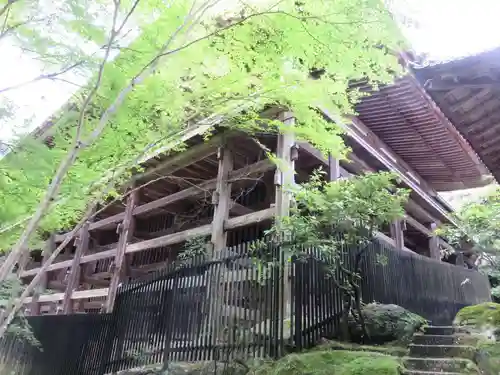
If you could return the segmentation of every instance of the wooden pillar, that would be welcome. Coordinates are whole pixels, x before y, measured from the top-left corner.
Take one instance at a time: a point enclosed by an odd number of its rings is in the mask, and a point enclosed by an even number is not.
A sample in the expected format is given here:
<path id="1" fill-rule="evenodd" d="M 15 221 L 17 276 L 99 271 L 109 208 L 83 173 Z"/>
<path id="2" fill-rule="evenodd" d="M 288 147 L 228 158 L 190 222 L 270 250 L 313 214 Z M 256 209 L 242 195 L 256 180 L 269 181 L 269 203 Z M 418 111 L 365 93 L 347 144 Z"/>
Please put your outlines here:
<path id="1" fill-rule="evenodd" d="M 328 160 L 328 175 L 329 181 L 334 181 L 339 179 L 340 177 L 340 167 L 339 160 L 335 158 L 330 154 L 329 153 Z"/>
<path id="2" fill-rule="evenodd" d="M 395 242 L 396 248 L 397 249 L 399 250 L 403 250 L 404 246 L 404 239 L 403 222 L 401 219 L 397 219 L 392 222 L 390 227 L 391 237 Z"/>
<path id="3" fill-rule="evenodd" d="M 86 253 L 88 249 L 89 239 L 89 229 L 90 223 L 88 220 L 82 227 L 79 232 L 78 236 L 75 241 L 76 246 L 76 250 L 72 260 L 72 264 L 70 270 L 65 291 L 65 293 L 62 305 L 62 310 L 64 314 L 69 314 L 73 312 L 73 302 L 71 298 L 74 290 L 78 287 L 80 279 L 81 267 L 80 263 L 82 256 Z"/>
<path id="4" fill-rule="evenodd" d="M 430 239 L 429 237 L 429 242 L 430 256 L 432 259 L 441 260 L 441 256 L 439 244 L 439 238 L 435 233 L 436 227 L 437 229 L 437 224 L 435 223 L 431 223 L 430 228 L 430 229 L 432 233 Z"/>
<path id="5" fill-rule="evenodd" d="M 218 155 L 219 165 L 217 179 L 216 189 L 213 194 L 212 199 L 212 203 L 214 206 L 214 214 L 212 224 L 211 242 L 213 246 L 212 250 L 213 252 L 212 256 L 217 256 L 217 253 L 223 250 L 226 246 L 227 234 L 224 228 L 224 225 L 229 216 L 229 210 L 231 206 L 231 184 L 229 181 L 229 176 L 233 169 L 233 157 L 231 151 L 226 147 L 221 147 L 218 151 Z"/>
<path id="6" fill-rule="evenodd" d="M 293 131 L 293 126 L 295 120 L 291 112 L 283 112 L 280 116 L 280 120 L 285 124 L 284 131 L 278 135 L 277 144 L 277 150 L 276 155 L 279 159 L 278 166 L 275 173 L 275 184 L 276 190 L 275 201 L 276 213 L 277 217 L 284 217 L 289 215 L 291 199 L 290 195 L 287 191 L 294 183 L 295 174 L 294 169 L 295 166 L 291 156 L 293 147 L 295 146 L 295 139 Z"/>
<path id="7" fill-rule="evenodd" d="M 40 279 L 39 284 L 35 287 L 34 292 L 32 297 L 32 301 L 30 309 L 30 315 L 40 315 L 41 307 L 39 301 L 40 295 L 44 293 L 47 288 L 48 280 L 48 273 L 44 272 Z M 43 250 L 42 251 L 42 265 L 46 263 L 47 259 L 49 258 L 56 247 L 55 240 L 55 235 L 52 233 L 46 242 Z"/>
<path id="8" fill-rule="evenodd" d="M 290 193 L 286 190 L 291 188 L 295 182 L 295 161 L 292 157 L 292 150 L 295 146 L 295 138 L 293 130 L 295 119 L 291 112 L 284 112 L 280 114 L 280 119 L 285 125 L 283 130 L 278 136 L 276 153 L 279 160 L 275 175 L 275 186 L 276 190 L 275 197 L 275 204 L 277 221 L 281 217 L 290 216 L 291 198 Z M 291 273 L 290 264 L 287 259 L 282 258 L 287 255 L 280 251 L 281 264 L 284 264 L 283 275 L 284 282 L 283 289 L 283 296 L 284 304 L 283 319 L 289 319 L 292 314 L 291 306 L 292 302 L 291 287 Z"/>
<path id="9" fill-rule="evenodd" d="M 228 177 L 233 169 L 233 156 L 231 150 L 225 146 L 218 149 L 218 170 L 216 188 L 212 196 L 212 203 L 214 206 L 214 213 L 212 222 L 211 241 L 211 258 L 215 259 L 219 258 L 221 253 L 226 247 L 227 235 L 225 228 L 225 223 L 229 216 L 229 212 L 231 205 L 231 184 Z M 212 336 L 217 342 L 222 339 L 220 335 L 226 323 L 226 317 L 222 316 L 221 311 L 222 305 L 226 305 L 228 302 L 225 297 L 230 297 L 224 291 L 221 286 L 226 278 L 225 265 L 222 264 L 217 267 L 213 267 L 209 269 L 208 279 L 209 291 L 207 295 L 207 307 L 208 317 L 207 325 L 209 331 Z M 220 270 L 219 274 L 216 270 Z"/>
<path id="10" fill-rule="evenodd" d="M 116 228 L 119 233 L 119 238 L 113 266 L 113 274 L 111 279 L 106 302 L 106 312 L 110 313 L 113 309 L 119 284 L 123 280 L 125 271 L 124 264 L 126 248 L 133 235 L 135 224 L 135 220 L 133 216 L 133 211 L 138 201 L 138 190 L 135 190 L 128 195 L 124 218 L 121 224 Z"/>

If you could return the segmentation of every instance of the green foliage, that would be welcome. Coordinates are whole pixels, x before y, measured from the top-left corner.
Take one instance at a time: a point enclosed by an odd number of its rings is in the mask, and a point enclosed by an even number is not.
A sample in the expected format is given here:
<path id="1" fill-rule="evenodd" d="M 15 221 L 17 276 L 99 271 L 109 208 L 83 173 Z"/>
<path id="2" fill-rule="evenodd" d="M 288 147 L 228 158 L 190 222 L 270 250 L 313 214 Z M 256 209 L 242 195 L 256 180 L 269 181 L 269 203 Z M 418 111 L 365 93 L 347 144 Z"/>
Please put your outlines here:
<path id="1" fill-rule="evenodd" d="M 456 214 L 460 224 L 458 227 L 454 226 L 446 226 L 441 229 L 441 233 L 447 237 L 451 243 L 458 244 L 465 240 L 472 240 L 478 249 L 485 252 L 496 254 L 500 248 L 500 190 L 498 189 L 490 192 L 479 200 L 464 205 Z"/>
<path id="2" fill-rule="evenodd" d="M 349 321 L 349 326 L 351 333 L 351 337 L 355 340 L 363 341 L 369 343 L 381 344 L 389 342 L 398 342 L 404 345 L 410 342 L 414 333 L 423 327 L 427 323 L 426 319 L 399 306 L 395 305 L 389 305 L 374 303 L 365 305 L 362 309 L 362 312 L 368 337 L 363 337 L 364 333 L 358 322 L 351 317 Z"/>
<path id="3" fill-rule="evenodd" d="M 339 350 L 329 350 L 325 351 L 313 351 L 305 353 L 293 354 L 287 356 L 275 362 L 268 363 L 252 371 L 256 375 L 319 375 L 323 374 L 327 375 L 331 374 L 352 375 L 396 375 L 400 373 L 400 363 L 396 358 L 378 353 L 366 352 L 355 352 Z"/>
<path id="4" fill-rule="evenodd" d="M 495 330 L 500 329 L 500 304 L 488 302 L 462 308 L 457 314 L 455 320 L 455 324 L 473 327 L 478 329 L 482 329 L 490 327 Z"/>
<path id="5" fill-rule="evenodd" d="M 249 17 L 246 21 L 224 30 L 208 16 L 181 27 L 189 8 L 188 2 L 172 2 L 169 7 L 149 0 L 141 3 L 140 14 L 155 14 L 155 21 L 143 22 L 141 35 L 111 63 L 106 65 L 101 86 L 85 114 L 84 139 L 96 128 L 103 110 L 109 107 L 122 89 L 157 55 L 159 49 L 170 36 L 176 36 L 154 75 L 134 87 L 95 143 L 83 150 L 66 177 L 50 211 L 44 218 L 38 236 L 45 232 L 70 228 L 80 217 L 90 199 L 96 199 L 110 180 L 118 187 L 127 179 L 146 149 L 148 154 L 179 141 L 179 132 L 214 114 L 225 116 L 224 126 L 250 132 L 260 129 L 264 126 L 266 131 L 278 130 L 276 123 L 257 122 L 261 109 L 273 105 L 287 107 L 294 112 L 297 119 L 296 130 L 298 137 L 309 141 L 324 151 L 330 151 L 340 157 L 345 150 L 337 128 L 323 119 L 312 106 L 322 106 L 335 113 L 349 114 L 360 93 L 346 91 L 351 80 L 366 79 L 373 84 L 391 81 L 399 71 L 395 56 L 388 51 L 396 50 L 400 35 L 389 14 L 378 0 L 313 0 L 302 2 L 287 0 L 258 6 L 240 5 L 237 13 Z M 49 149 L 38 141 L 27 139 L 19 141 L 17 151 L 2 159 L 0 167 L 0 249 L 7 249 L 19 235 L 19 226 L 11 227 L 33 213 L 57 167 L 72 146 L 79 109 L 88 89 L 73 97 L 74 108 L 66 112 L 52 127 L 54 147 Z M 89 2 L 81 0 L 68 0 L 62 4 L 71 13 L 83 17 L 60 20 L 59 24 L 77 31 L 96 42 L 103 40 L 102 31 L 83 19 Z M 71 54 L 57 44 L 55 60 L 60 60 Z M 326 69 L 320 79 L 310 79 L 311 69 Z M 39 50 L 47 56 L 53 52 L 44 49 L 46 42 L 37 42 Z M 30 28 L 24 33 L 31 38 L 36 32 Z M 90 12 L 88 16 L 98 18 Z"/>
<path id="6" fill-rule="evenodd" d="M 294 254 L 295 249 L 308 248 L 316 248 L 323 254 L 333 260 L 337 258 L 340 250 L 346 246 L 354 245 L 360 247 L 372 240 L 374 232 L 404 214 L 403 205 L 408 196 L 408 190 L 397 188 L 394 174 L 382 172 L 363 175 L 344 180 L 325 182 L 319 173 L 314 174 L 308 182 L 295 187 L 292 191 L 295 203 L 289 217 L 282 218 L 270 232 L 278 237 L 291 239 L 290 254 Z"/>

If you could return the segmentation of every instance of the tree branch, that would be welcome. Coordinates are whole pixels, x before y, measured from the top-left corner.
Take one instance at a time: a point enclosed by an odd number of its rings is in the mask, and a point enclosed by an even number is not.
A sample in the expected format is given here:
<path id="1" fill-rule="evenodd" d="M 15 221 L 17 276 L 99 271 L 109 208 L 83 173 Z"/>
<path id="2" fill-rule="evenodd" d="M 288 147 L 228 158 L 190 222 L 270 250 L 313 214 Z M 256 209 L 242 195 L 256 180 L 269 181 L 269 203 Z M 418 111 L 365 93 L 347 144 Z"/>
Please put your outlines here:
<path id="1" fill-rule="evenodd" d="M 93 88 L 87 97 L 81 110 L 76 132 L 73 148 L 65 159 L 61 162 L 57 171 L 46 193 L 37 210 L 31 219 L 16 245 L 13 248 L 5 261 L 0 267 L 0 282 L 4 281 L 12 271 L 16 262 L 18 261 L 27 243 L 39 224 L 47 210 L 50 206 L 58 192 L 63 179 L 69 169 L 74 163 L 81 148 L 81 134 L 84 122 L 85 111 L 100 85 L 102 78 L 105 65 L 108 59 L 112 44 L 116 35 L 116 24 L 119 8 L 119 2 L 115 2 L 115 7 L 113 17 L 113 22 L 105 55 L 101 64 L 96 82 Z"/>

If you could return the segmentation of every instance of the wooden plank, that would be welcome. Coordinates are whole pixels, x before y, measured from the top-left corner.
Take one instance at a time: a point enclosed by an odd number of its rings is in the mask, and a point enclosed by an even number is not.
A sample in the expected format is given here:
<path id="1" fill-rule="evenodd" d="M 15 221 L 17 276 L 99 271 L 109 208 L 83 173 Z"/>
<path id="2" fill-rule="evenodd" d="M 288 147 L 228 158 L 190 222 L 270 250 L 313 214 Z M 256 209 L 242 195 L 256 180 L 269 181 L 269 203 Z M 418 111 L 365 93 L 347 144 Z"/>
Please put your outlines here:
<path id="1" fill-rule="evenodd" d="M 71 295 L 72 300 L 103 297 L 108 295 L 110 289 L 106 287 L 107 288 L 94 289 L 82 291 L 76 291 Z M 231 271 L 226 273 L 223 282 L 225 283 L 242 282 L 250 280 L 257 280 L 253 277 L 259 277 L 254 274 L 246 275 L 240 271 Z M 178 287 L 196 287 L 205 286 L 208 280 L 198 277 L 200 276 L 192 276 L 190 277 L 184 277 L 180 279 Z M 54 293 L 40 296 L 39 302 L 54 302 L 61 301 L 64 297 L 64 293 Z M 168 279 L 151 286 L 150 291 L 158 290 L 165 288 L 165 283 L 167 283 L 166 288 L 168 289 L 173 289 L 174 285 L 172 279 Z M 24 303 L 31 303 L 32 301 L 31 297 L 25 300 Z M 259 278 L 257 279 L 261 281 L 263 280 Z"/>
<path id="2" fill-rule="evenodd" d="M 216 179 L 212 179 L 204 182 L 197 186 L 192 187 L 148 203 L 136 207 L 133 212 L 134 216 L 146 213 L 151 211 L 190 197 L 206 194 L 216 187 Z M 276 167 L 270 160 L 266 159 L 242 168 L 231 173 L 230 178 L 232 181 L 241 179 L 243 177 L 255 174 L 263 173 Z M 107 226 L 122 221 L 124 217 L 124 212 L 93 223 L 89 229 L 93 230 Z"/>
<path id="3" fill-rule="evenodd" d="M 394 241 L 396 249 L 401 250 L 404 248 L 404 235 L 402 225 L 402 221 L 401 219 L 397 219 L 392 222 L 390 228 L 391 233 L 391 237 Z"/>
<path id="4" fill-rule="evenodd" d="M 277 210 L 273 207 L 254 212 L 249 214 L 236 217 L 230 219 L 226 222 L 224 227 L 226 231 L 253 224 L 272 219 L 275 215 L 276 211 Z"/>
<path id="5" fill-rule="evenodd" d="M 32 299 L 32 303 L 30 309 L 30 314 L 35 316 L 40 314 L 40 306 L 39 299 L 40 295 L 44 293 L 47 287 L 48 279 L 47 271 L 42 276 L 37 286 L 35 287 Z M 46 263 L 47 260 L 55 249 L 56 247 L 55 239 L 55 235 L 51 235 L 47 240 L 43 250 L 42 251 L 42 265 Z"/>
<path id="6" fill-rule="evenodd" d="M 99 289 L 94 289 L 82 291 L 76 291 L 71 295 L 72 300 L 84 299 L 93 298 L 103 297 L 107 296 L 108 292 L 108 288 L 103 288 Z M 65 293 L 55 293 L 51 294 L 41 295 L 39 299 L 39 303 L 53 302 L 62 301 L 64 298 Z M 24 303 L 32 303 L 32 297 L 29 297 L 24 300 Z"/>
<path id="7" fill-rule="evenodd" d="M 123 266 L 125 257 L 125 253 L 127 245 L 133 237 L 135 223 L 134 221 L 133 212 L 138 200 L 138 190 L 135 190 L 128 196 L 124 220 L 118 229 L 120 233 L 117 249 L 115 254 L 113 274 L 110 282 L 108 295 L 106 302 L 106 312 L 111 313 L 113 309 L 119 283 L 123 280 L 124 274 L 124 270 Z"/>
<path id="8" fill-rule="evenodd" d="M 81 257 L 86 253 L 88 249 L 89 239 L 89 227 L 90 223 L 86 222 L 81 229 L 78 236 L 76 240 L 76 250 L 73 258 L 69 275 L 66 287 L 65 295 L 63 301 L 62 309 L 64 314 L 69 314 L 73 312 L 73 304 L 71 298 L 72 292 L 77 288 L 80 279 L 81 265 L 80 266 Z"/>
<path id="9" fill-rule="evenodd" d="M 126 254 L 138 252 L 149 249 L 167 246 L 183 242 L 196 237 L 203 236 L 209 236 L 211 233 L 211 225 L 207 224 L 199 227 L 168 235 L 128 245 L 126 250 Z M 275 209 L 269 208 L 233 218 L 226 221 L 225 228 L 227 230 L 233 229 L 245 226 L 265 220 L 271 219 L 274 215 Z M 116 248 L 107 251 L 86 255 L 82 257 L 80 263 L 82 264 L 109 258 L 114 257 L 116 252 Z M 72 260 L 52 264 L 48 270 L 56 270 L 66 268 L 72 265 Z M 22 277 L 32 276 L 38 274 L 39 268 L 35 268 L 23 272 Z"/>

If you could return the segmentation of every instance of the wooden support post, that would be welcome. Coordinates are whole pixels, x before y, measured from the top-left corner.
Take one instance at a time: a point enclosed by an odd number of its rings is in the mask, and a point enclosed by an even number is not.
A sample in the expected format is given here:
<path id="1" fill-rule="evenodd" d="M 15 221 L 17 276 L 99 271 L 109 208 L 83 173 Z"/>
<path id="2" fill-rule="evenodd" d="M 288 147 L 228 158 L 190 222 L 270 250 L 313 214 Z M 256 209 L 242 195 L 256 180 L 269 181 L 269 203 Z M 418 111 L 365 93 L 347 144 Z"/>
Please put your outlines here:
<path id="1" fill-rule="evenodd" d="M 214 206 L 214 214 L 212 224 L 211 242 L 213 246 L 213 256 L 224 249 L 226 245 L 227 235 L 224 226 L 229 216 L 229 212 L 231 205 L 231 183 L 229 183 L 229 178 L 233 168 L 233 159 L 231 151 L 227 148 L 220 147 L 218 152 L 219 166 L 216 186 L 216 190 L 213 192 L 212 203 Z"/>
<path id="2" fill-rule="evenodd" d="M 295 120 L 291 112 L 284 112 L 280 115 L 280 119 L 285 125 L 285 131 L 278 135 L 276 156 L 280 159 L 278 167 L 275 173 L 275 179 L 276 195 L 275 197 L 276 213 L 278 217 L 283 217 L 289 215 L 291 199 L 290 195 L 287 191 L 294 183 L 295 172 L 294 169 L 294 160 L 291 159 L 292 149 L 295 145 L 295 140 L 293 130 L 293 125 Z"/>
<path id="3" fill-rule="evenodd" d="M 64 314 L 69 314 L 73 312 L 73 302 L 71 298 L 74 291 L 78 286 L 80 280 L 81 266 L 80 262 L 82 257 L 86 253 L 88 249 L 89 239 L 89 230 L 90 222 L 86 222 L 82 227 L 76 240 L 75 239 L 76 249 L 72 262 L 69 275 L 67 281 L 65 293 L 62 306 L 62 310 Z"/>
<path id="4" fill-rule="evenodd" d="M 334 181 L 339 179 L 340 177 L 340 167 L 339 160 L 335 158 L 330 154 L 329 153 L 328 160 L 328 175 L 329 181 Z"/>
<path id="5" fill-rule="evenodd" d="M 293 130 L 295 119 L 291 112 L 284 112 L 280 114 L 280 119 L 284 124 L 284 131 L 278 135 L 277 146 L 277 156 L 279 160 L 278 168 L 275 174 L 275 186 L 276 190 L 275 197 L 276 211 L 277 221 L 282 217 L 290 216 L 291 196 L 287 189 L 289 189 L 295 184 L 295 164 L 292 155 L 292 150 L 295 146 L 295 138 Z M 284 308 L 283 315 L 284 319 L 290 319 L 292 313 L 291 306 L 292 302 L 291 287 L 291 271 L 289 262 L 284 258 L 286 255 L 280 252 L 279 256 L 281 257 L 280 262 L 284 265 L 283 274 L 284 283 L 283 288 Z"/>
<path id="6" fill-rule="evenodd" d="M 441 260 L 441 256 L 439 242 L 440 244 L 439 238 L 435 233 L 436 227 L 437 229 L 437 224 L 433 222 L 430 226 L 431 234 L 429 241 L 430 256 L 432 259 Z"/>
<path id="7" fill-rule="evenodd" d="M 32 297 L 32 301 L 30 309 L 30 315 L 40 315 L 41 309 L 40 303 L 38 301 L 41 294 L 44 293 L 47 288 L 48 280 L 48 273 L 44 272 L 40 280 L 39 284 L 35 287 L 34 292 Z M 56 247 L 55 239 L 55 235 L 51 234 L 45 244 L 44 248 L 42 252 L 42 266 L 46 262 Z"/>
<path id="8" fill-rule="evenodd" d="M 111 279 L 106 302 L 106 312 L 109 313 L 113 310 L 119 284 L 123 280 L 125 267 L 123 267 L 125 258 L 126 248 L 132 237 L 134 232 L 135 220 L 133 216 L 133 211 L 138 201 L 138 190 L 135 190 L 128 196 L 124 219 L 117 229 L 119 233 L 119 240 L 114 261 L 113 274 Z"/>
<path id="9" fill-rule="evenodd" d="M 403 222 L 401 219 L 397 219 L 392 222 L 390 227 L 391 237 L 395 242 L 396 248 L 399 250 L 403 250 L 404 246 L 404 239 Z"/>
<path id="10" fill-rule="evenodd" d="M 230 175 L 233 169 L 233 156 L 231 150 L 225 146 L 218 149 L 218 172 L 216 185 L 216 189 L 213 193 L 212 200 L 214 207 L 214 214 L 212 222 L 211 237 L 212 252 L 211 255 L 212 259 L 216 259 L 221 256 L 221 252 L 225 249 L 227 240 L 226 223 L 229 217 L 229 212 L 231 205 L 231 190 Z M 226 279 L 225 274 L 226 272 L 225 265 L 221 264 L 221 272 L 217 274 L 216 267 L 210 269 L 208 277 L 209 282 L 208 303 L 208 325 L 211 335 L 217 342 L 221 339 L 220 334 L 226 322 L 221 319 L 221 306 L 227 303 L 224 299 L 225 294 L 221 287 L 221 283 Z"/>

